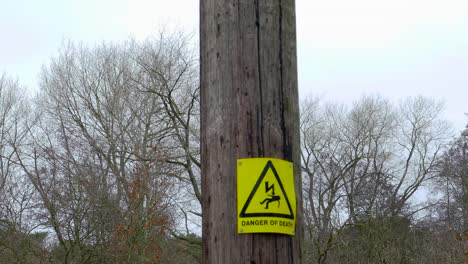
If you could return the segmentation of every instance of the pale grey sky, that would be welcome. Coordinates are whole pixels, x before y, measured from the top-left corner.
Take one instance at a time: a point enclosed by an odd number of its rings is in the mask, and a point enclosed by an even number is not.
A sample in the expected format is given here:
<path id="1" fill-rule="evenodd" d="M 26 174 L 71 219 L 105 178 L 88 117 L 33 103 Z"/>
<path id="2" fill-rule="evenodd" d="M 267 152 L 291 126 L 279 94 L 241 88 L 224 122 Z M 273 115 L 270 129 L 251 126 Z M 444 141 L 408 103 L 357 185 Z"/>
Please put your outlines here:
<path id="1" fill-rule="evenodd" d="M 464 0 L 326 0 L 296 0 L 297 11 L 299 86 L 301 97 L 313 94 L 339 102 L 349 103 L 365 94 L 378 94 L 395 101 L 410 96 L 423 95 L 444 100 L 446 105 L 446 118 L 453 122 L 456 131 L 462 130 L 468 121 L 463 113 L 468 111 L 468 14 L 468 1 Z M 198 34 L 198 0 L 0 0 L 0 71 L 17 78 L 23 84 L 32 89 L 37 89 L 37 78 L 42 64 L 47 64 L 65 40 L 80 41 L 90 45 L 106 41 L 126 40 L 130 37 L 141 39 L 156 34 L 162 27 L 183 29 Z"/>

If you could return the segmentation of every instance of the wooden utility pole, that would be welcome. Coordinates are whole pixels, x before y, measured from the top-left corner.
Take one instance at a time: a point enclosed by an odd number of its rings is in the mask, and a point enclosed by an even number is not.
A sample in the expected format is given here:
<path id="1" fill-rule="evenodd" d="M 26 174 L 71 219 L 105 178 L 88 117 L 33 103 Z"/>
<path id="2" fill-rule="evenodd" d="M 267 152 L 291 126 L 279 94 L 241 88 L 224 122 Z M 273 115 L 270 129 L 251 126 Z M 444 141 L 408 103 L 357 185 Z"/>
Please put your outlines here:
<path id="1" fill-rule="evenodd" d="M 251 264 L 272 263 L 302 263 L 302 203 L 300 171 L 299 116 L 298 105 L 295 15 L 295 0 L 200 0 L 201 88 L 201 142 L 203 206 L 203 253 L 204 263 L 211 264 L 247 263 Z M 236 158 L 268 157 L 286 160 L 294 163 L 294 180 L 297 198 L 296 235 L 292 236 L 280 234 L 237 234 L 236 185 Z"/>

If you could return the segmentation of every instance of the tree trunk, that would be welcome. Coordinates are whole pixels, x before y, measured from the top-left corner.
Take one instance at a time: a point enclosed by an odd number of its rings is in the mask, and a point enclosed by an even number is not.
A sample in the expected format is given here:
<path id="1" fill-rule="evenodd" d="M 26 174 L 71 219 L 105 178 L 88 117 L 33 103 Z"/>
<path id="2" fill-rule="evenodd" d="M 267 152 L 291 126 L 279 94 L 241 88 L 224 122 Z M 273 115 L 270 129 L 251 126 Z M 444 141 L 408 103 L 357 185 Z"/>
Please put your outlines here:
<path id="1" fill-rule="evenodd" d="M 201 0 L 201 40 L 201 137 L 203 208 L 203 251 L 204 263 L 210 264 L 229 263 L 301 263 L 302 215 L 302 199 L 300 169 L 299 121 L 297 82 L 295 16 L 295 0 Z M 277 234 L 237 234 L 236 175 L 236 158 L 269 157 L 287 160 L 294 163 L 294 172 L 297 201 L 296 236 Z"/>
<path id="2" fill-rule="evenodd" d="M 462 176 L 463 194 L 463 235 L 462 239 L 464 243 L 464 259 L 465 263 L 468 263 L 468 173 L 466 155 L 467 143 L 467 139 L 464 135 L 463 137 L 462 156 L 462 161 L 461 172 Z"/>

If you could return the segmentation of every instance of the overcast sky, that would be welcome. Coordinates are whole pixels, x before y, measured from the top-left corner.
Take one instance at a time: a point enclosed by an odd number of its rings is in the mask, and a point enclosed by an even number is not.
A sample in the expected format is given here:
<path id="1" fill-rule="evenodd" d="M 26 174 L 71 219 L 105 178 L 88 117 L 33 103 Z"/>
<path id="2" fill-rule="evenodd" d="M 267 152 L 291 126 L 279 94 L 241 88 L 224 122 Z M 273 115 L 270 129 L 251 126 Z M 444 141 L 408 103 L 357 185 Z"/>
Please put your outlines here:
<path id="1" fill-rule="evenodd" d="M 379 94 L 395 102 L 409 96 L 423 95 L 444 100 L 446 107 L 446 118 L 453 122 L 456 131 L 462 130 L 468 121 L 463 113 L 468 112 L 468 0 L 462 0 L 325 0 L 296 0 L 298 44 L 299 88 L 301 96 L 314 95 L 338 102 L 349 103 L 365 94 Z M 198 28 L 198 0 L 4 0 L 0 0 L 0 71 L 16 78 L 31 89 L 37 89 L 37 78 L 42 65 L 48 63 L 65 40 L 81 41 L 90 45 L 107 41 L 119 41 L 131 37 L 142 39 L 155 34 L 163 27 L 183 29 L 197 36 Z"/>

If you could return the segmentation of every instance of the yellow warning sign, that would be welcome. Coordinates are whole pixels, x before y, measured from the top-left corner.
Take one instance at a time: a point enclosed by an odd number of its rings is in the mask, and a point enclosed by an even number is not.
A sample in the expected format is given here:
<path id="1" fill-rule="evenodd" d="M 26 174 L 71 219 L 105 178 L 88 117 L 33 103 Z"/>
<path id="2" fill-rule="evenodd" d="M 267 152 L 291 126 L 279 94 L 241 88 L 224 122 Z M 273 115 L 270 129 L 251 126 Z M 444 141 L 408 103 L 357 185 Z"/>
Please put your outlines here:
<path id="1" fill-rule="evenodd" d="M 237 159 L 237 193 L 238 233 L 279 233 L 293 235 L 295 234 L 296 207 L 296 198 L 294 184 L 293 164 L 287 161 L 271 158 L 247 158 L 247 159 Z"/>

